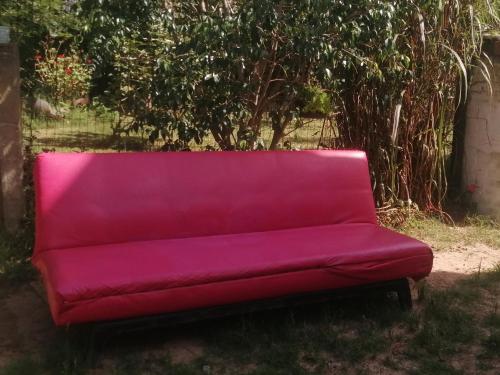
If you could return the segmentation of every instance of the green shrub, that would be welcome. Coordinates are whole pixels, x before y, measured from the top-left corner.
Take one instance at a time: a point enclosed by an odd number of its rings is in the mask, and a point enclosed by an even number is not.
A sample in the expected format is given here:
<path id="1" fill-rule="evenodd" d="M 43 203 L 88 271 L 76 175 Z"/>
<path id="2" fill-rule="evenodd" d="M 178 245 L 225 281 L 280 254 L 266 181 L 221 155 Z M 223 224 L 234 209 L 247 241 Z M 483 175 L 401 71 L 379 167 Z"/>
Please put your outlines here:
<path id="1" fill-rule="evenodd" d="M 90 83 L 93 67 L 92 61 L 89 58 L 86 62 L 74 50 L 70 49 L 68 53 L 61 53 L 61 46 L 55 46 L 50 42 L 43 43 L 43 51 L 35 56 L 35 72 L 38 83 L 38 90 L 42 95 L 50 98 L 56 102 L 71 102 L 72 100 L 88 96 L 90 88 Z"/>
<path id="2" fill-rule="evenodd" d="M 70 12 L 66 1 L 62 0 L 18 0 L 14 1 L 0 1 L 0 25 L 5 25 L 10 26 L 12 39 L 18 43 L 21 64 L 22 88 L 25 93 L 30 94 L 37 86 L 36 80 L 35 67 L 37 52 L 41 50 L 43 42 L 48 38 L 54 38 L 60 40 L 70 40 L 75 39 L 79 32 L 80 26 L 79 20 L 75 17 L 74 13 Z"/>
<path id="3" fill-rule="evenodd" d="M 483 32 L 498 25 L 496 10 L 488 0 L 405 0 L 399 1 L 377 0 L 259 1 L 197 0 L 169 1 L 85 0 L 75 3 L 73 8 L 82 27 L 81 48 L 94 59 L 93 93 L 101 95 L 100 101 L 121 114 L 121 126 L 126 131 L 146 132 L 153 142 L 163 142 L 165 150 L 188 149 L 193 142 L 203 145 L 210 136 L 224 150 L 241 149 L 279 148 L 285 135 L 297 128 L 301 117 L 308 112 L 330 118 L 324 123 L 335 124 L 335 147 L 364 149 L 368 155 L 377 206 L 417 206 L 427 210 L 439 210 L 447 188 L 445 162 L 449 154 L 456 109 L 466 98 L 470 67 L 474 64 L 486 70 L 486 64 L 479 63 Z M 272 127 L 272 140 L 265 146 L 259 141 L 264 125 Z"/>

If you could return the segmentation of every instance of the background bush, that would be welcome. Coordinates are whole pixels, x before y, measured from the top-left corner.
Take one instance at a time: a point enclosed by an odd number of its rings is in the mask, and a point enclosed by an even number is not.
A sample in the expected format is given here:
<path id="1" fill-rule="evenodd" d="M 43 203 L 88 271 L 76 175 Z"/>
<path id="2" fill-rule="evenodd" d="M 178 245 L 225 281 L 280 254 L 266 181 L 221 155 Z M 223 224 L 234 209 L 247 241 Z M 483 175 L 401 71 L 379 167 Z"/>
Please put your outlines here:
<path id="1" fill-rule="evenodd" d="M 304 116 L 320 117 L 332 124 L 336 133 L 335 148 L 362 148 L 368 153 L 375 197 L 379 207 L 414 206 L 429 210 L 439 210 L 447 188 L 447 167 L 456 111 L 466 98 L 470 67 L 474 64 L 486 70 L 481 50 L 482 36 L 489 27 L 497 25 L 496 4 L 485 0 L 411 0 L 391 1 L 375 0 L 259 1 L 199 0 L 171 1 L 83 0 L 56 4 L 69 9 L 57 25 L 93 59 L 95 67 L 90 91 L 99 101 L 122 114 L 124 131 L 146 132 L 152 142 L 162 141 L 164 150 L 186 150 L 194 142 L 202 145 L 210 135 L 222 150 L 274 149 L 282 147 L 283 136 L 300 125 Z M 271 142 L 264 145 L 260 139 L 263 127 L 271 125 L 273 135 Z M 65 26 L 68 17 L 76 17 L 81 33 Z M 32 0 L 43 4 L 50 0 Z"/>
<path id="2" fill-rule="evenodd" d="M 43 50 L 35 55 L 35 74 L 39 84 L 36 86 L 42 89 L 38 94 L 46 97 L 50 97 L 54 102 L 70 102 L 76 99 L 83 98 L 88 95 L 93 68 L 93 62 L 89 59 L 85 59 L 73 50 L 68 50 L 67 53 L 61 53 L 61 46 L 47 41 L 43 45 Z"/>

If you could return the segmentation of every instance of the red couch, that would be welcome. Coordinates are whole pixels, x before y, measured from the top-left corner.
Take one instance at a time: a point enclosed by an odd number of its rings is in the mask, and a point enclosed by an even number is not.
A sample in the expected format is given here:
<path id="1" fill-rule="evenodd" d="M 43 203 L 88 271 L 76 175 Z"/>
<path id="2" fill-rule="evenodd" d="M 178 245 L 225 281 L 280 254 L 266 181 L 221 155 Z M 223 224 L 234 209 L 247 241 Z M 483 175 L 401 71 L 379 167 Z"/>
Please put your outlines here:
<path id="1" fill-rule="evenodd" d="M 377 224 L 365 153 L 356 151 L 305 151 L 301 152 L 255 152 L 68 154 L 48 153 L 37 156 L 35 168 L 36 210 L 36 243 L 32 262 L 41 273 L 47 292 L 52 316 L 57 325 L 117 319 L 182 311 L 317 291 L 361 285 L 403 278 L 421 279 L 431 272 L 433 256 L 430 248 L 424 243 L 381 227 Z"/>

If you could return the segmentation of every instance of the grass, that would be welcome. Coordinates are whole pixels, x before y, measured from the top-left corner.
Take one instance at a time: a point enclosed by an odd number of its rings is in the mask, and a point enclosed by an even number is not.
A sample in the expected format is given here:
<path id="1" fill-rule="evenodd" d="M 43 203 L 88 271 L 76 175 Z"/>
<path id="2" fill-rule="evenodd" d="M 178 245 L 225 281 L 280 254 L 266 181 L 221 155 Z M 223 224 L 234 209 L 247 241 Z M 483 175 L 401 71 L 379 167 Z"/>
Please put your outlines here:
<path id="1" fill-rule="evenodd" d="M 436 218 L 425 218 L 418 215 L 412 217 L 403 224 L 398 230 L 404 233 L 427 242 L 432 245 L 434 250 L 440 251 L 449 249 L 457 245 L 464 246 L 474 245 L 480 243 L 495 248 L 500 248 L 500 224 L 490 218 L 476 215 L 469 216 L 453 225 L 447 224 Z"/>
<path id="2" fill-rule="evenodd" d="M 433 289 L 428 285 L 412 312 L 402 312 L 394 296 L 367 296 L 361 298 L 258 313 L 193 324 L 152 332 L 131 333 L 109 339 L 94 355 L 88 345 L 86 328 L 67 332 L 62 329 L 56 337 L 46 342 L 39 352 L 16 357 L 0 369 L 0 375 L 41 374 L 87 374 L 96 369 L 107 374 L 135 374 L 139 373 L 184 375 L 195 374 L 329 374 L 334 373 L 361 374 L 398 372 L 412 374 L 467 374 L 472 367 L 476 373 L 497 373 L 500 369 L 500 313 L 498 297 L 500 293 L 500 267 L 472 275 L 459 281 L 448 289 Z M 469 217 L 456 226 L 446 225 L 434 219 L 414 216 L 400 230 L 434 244 L 441 251 L 468 243 L 483 243 L 499 249 L 500 229 L 496 223 L 484 217 Z M 0 307 L 3 296 L 14 293 L 34 277 L 29 261 L 32 243 L 32 229 L 15 236 L 0 233 Z M 185 363 L 179 363 L 166 348 L 174 337 L 194 337 L 202 348 L 201 353 Z"/>
<path id="3" fill-rule="evenodd" d="M 130 148 L 130 149 L 137 148 L 137 144 L 143 141 L 138 137 L 119 137 L 115 135 L 113 129 L 117 127 L 118 123 L 118 117 L 115 113 L 103 110 L 73 108 L 68 111 L 62 119 L 50 119 L 45 117 L 31 116 L 26 111 L 23 115 L 23 129 L 25 138 L 32 138 L 33 148 L 33 152 L 50 151 L 58 151 L 62 152 L 75 151 L 86 151 L 90 150 L 96 152 L 115 151 Z"/>
<path id="4" fill-rule="evenodd" d="M 32 280 L 35 275 L 33 268 L 30 263 L 30 258 L 33 247 L 33 231 L 28 229 L 20 231 L 17 235 L 12 235 L 5 232 L 0 232 L 0 285 L 15 285 Z M 3 289 L 0 286 L 0 295 Z"/>
<path id="5" fill-rule="evenodd" d="M 482 320 L 471 301 L 469 293 L 461 293 L 464 286 L 471 287 L 479 296 L 485 292 L 484 287 L 500 289 L 500 268 L 481 275 L 479 284 L 476 275 L 464 280 L 449 290 L 430 290 L 423 301 L 411 313 L 399 310 L 395 297 L 368 296 L 364 299 L 346 300 L 234 317 L 156 332 L 129 334 L 111 340 L 104 350 L 106 359 L 99 359 L 93 364 L 85 362 L 86 349 L 80 336 L 69 337 L 62 333 L 54 342 L 49 343 L 40 358 L 29 356 L 15 360 L 1 370 L 0 374 L 36 374 L 40 373 L 83 374 L 96 367 L 109 374 L 135 374 L 139 373 L 158 374 L 323 374 L 336 373 L 369 374 L 372 368 L 384 373 L 392 371 L 414 374 L 457 374 L 468 373 L 461 368 L 464 354 L 472 352 L 471 358 L 485 371 L 499 365 L 498 351 L 500 343 L 499 317 L 493 309 Z M 180 335 L 194 336 L 203 342 L 203 354 L 187 363 L 174 363 L 168 352 L 157 351 L 170 337 Z"/>
<path id="6" fill-rule="evenodd" d="M 35 375 L 43 373 L 40 367 L 40 363 L 27 356 L 27 357 L 20 359 L 12 361 L 9 365 L 1 370 L 0 371 L 3 375 L 17 375 L 26 374 Z"/>
<path id="7" fill-rule="evenodd" d="M 416 332 L 412 345 L 416 353 L 422 350 L 423 354 L 442 356 L 456 354 L 462 346 L 473 341 L 474 337 L 478 335 L 477 327 L 466 323 L 473 320 L 473 314 L 462 306 L 468 301 L 467 294 L 455 293 L 448 291 L 439 291 L 432 294 L 428 299 L 424 310 L 422 314 L 422 319 Z"/>
<path id="8" fill-rule="evenodd" d="M 118 114 L 106 110 L 102 107 L 85 109 L 79 108 L 70 108 L 62 119 L 50 119 L 42 117 L 32 117 L 27 113 L 23 114 L 24 132 L 24 137 L 33 139 L 33 152 L 48 151 L 58 151 L 62 152 L 77 151 L 110 152 L 115 151 L 137 151 L 153 149 L 159 149 L 162 145 L 160 141 L 153 145 L 149 144 L 147 134 L 133 133 L 128 136 L 118 132 L 120 121 Z M 281 144 L 288 142 L 292 148 L 309 149 L 316 149 L 321 135 L 322 121 L 312 120 L 306 120 L 303 125 L 285 136 Z M 203 150 L 206 146 L 217 147 L 216 143 L 211 136 L 207 136 L 202 145 L 198 145 L 193 142 L 190 146 L 192 150 Z M 262 127 L 261 140 L 268 146 L 272 138 L 272 130 L 270 125 Z M 328 135 L 331 136 L 331 130 L 328 130 Z"/>

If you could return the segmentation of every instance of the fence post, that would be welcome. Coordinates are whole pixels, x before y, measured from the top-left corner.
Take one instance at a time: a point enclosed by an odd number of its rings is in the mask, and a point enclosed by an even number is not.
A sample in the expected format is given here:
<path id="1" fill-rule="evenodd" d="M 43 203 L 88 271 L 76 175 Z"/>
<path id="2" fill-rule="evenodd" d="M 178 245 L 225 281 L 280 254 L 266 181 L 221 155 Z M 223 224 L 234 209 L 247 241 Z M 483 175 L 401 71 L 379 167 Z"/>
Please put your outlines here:
<path id="1" fill-rule="evenodd" d="M 464 190 L 468 190 L 467 195 L 478 213 L 495 217 L 500 221 L 500 124 L 499 120 L 500 114 L 500 36 L 491 35 L 484 37 L 483 51 L 490 57 L 483 59 L 489 70 L 490 82 L 487 81 L 478 67 L 474 68 L 468 97 L 463 165 L 463 174 L 462 178 Z"/>
<path id="2" fill-rule="evenodd" d="M 20 71 L 18 49 L 16 43 L 0 43 L 0 227 L 12 233 L 18 229 L 24 213 L 23 170 L 22 139 L 21 124 Z"/>

